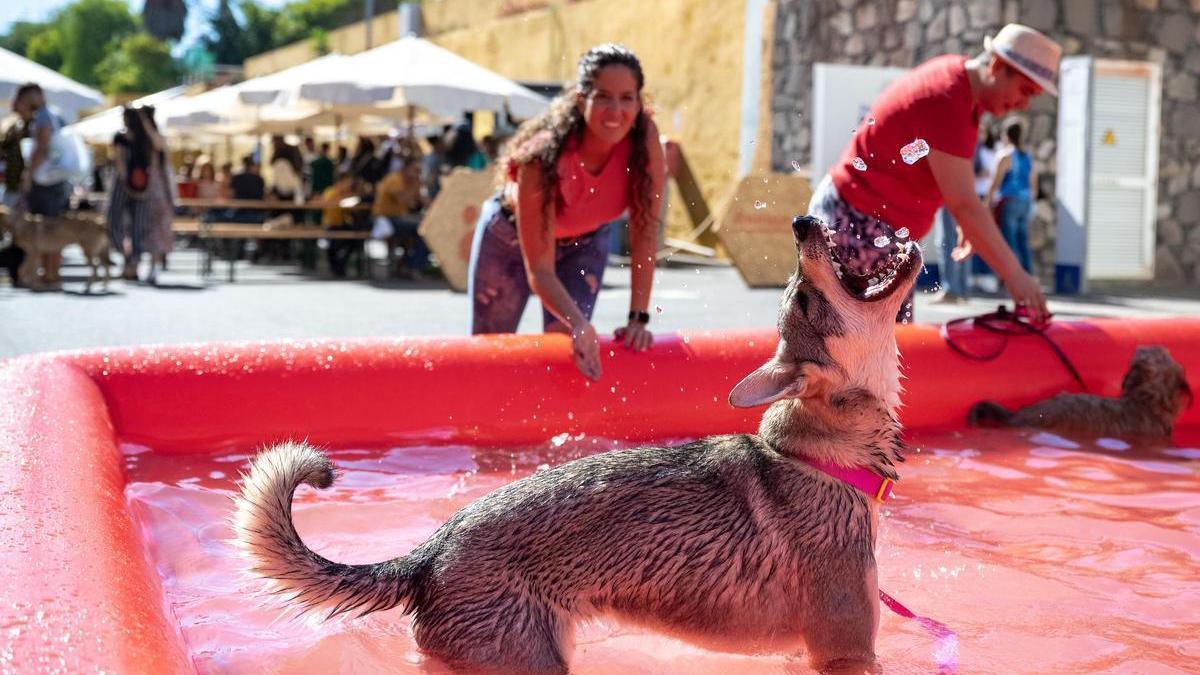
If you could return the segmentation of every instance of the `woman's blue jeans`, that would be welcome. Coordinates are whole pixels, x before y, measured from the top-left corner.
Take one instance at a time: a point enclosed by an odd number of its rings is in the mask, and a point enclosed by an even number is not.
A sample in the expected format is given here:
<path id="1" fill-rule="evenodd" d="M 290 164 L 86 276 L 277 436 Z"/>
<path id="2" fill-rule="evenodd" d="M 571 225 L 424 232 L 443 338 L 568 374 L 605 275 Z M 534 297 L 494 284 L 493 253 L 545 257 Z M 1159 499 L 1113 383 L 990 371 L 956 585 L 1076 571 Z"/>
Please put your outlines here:
<path id="1" fill-rule="evenodd" d="M 515 333 L 531 292 L 524 262 L 519 245 L 515 219 L 501 209 L 498 197 L 492 197 L 483 204 L 473 240 L 470 258 L 468 291 L 472 304 L 470 321 L 472 334 Z M 605 225 L 590 233 L 574 238 L 557 240 L 555 274 L 583 314 L 590 320 L 593 312 L 609 253 L 610 239 Z M 562 332 L 566 328 L 550 312 L 543 310 L 544 330 Z"/>
<path id="2" fill-rule="evenodd" d="M 1000 225 L 1004 238 L 1026 272 L 1032 274 L 1032 259 L 1028 236 L 1031 202 L 1029 197 L 1004 197 L 999 209 L 1000 215 Z"/>

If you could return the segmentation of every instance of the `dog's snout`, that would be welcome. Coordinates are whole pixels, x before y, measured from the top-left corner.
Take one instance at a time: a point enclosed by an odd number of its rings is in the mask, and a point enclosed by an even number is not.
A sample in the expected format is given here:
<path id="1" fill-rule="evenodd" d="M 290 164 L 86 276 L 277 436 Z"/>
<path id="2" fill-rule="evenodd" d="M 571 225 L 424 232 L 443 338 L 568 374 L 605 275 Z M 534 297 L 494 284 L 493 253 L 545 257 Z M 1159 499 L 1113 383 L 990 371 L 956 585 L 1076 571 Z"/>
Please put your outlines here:
<path id="1" fill-rule="evenodd" d="M 812 227 L 819 226 L 820 220 L 814 217 L 806 215 L 798 215 L 793 218 L 792 225 L 795 237 L 798 241 L 802 241 L 807 238 L 809 232 Z"/>

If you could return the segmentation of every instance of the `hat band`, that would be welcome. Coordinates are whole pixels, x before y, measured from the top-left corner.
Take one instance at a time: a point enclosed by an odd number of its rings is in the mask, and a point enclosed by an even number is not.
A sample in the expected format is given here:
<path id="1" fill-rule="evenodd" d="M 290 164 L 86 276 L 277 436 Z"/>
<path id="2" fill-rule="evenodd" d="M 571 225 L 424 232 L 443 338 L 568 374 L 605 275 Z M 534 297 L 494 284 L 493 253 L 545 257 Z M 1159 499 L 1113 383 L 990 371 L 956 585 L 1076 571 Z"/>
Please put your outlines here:
<path id="1" fill-rule="evenodd" d="M 1056 71 L 1038 63 L 1033 61 L 1020 54 L 1011 51 L 1006 48 L 996 46 L 996 50 L 1004 59 L 1009 61 L 1026 69 L 1031 73 L 1052 82 L 1056 79 Z"/>

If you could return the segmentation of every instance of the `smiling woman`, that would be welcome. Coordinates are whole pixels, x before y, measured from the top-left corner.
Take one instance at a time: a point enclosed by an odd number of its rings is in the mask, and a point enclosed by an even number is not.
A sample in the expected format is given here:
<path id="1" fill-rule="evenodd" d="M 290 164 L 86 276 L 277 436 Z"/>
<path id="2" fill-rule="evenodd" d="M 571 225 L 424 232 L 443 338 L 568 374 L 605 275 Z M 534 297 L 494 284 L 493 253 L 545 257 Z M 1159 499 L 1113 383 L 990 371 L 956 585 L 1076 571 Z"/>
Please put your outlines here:
<path id="1" fill-rule="evenodd" d="M 500 190 L 482 207 L 471 252 L 469 290 L 472 300 L 472 333 L 514 333 L 531 292 L 543 301 L 545 331 L 571 334 L 576 364 L 584 375 L 594 380 L 600 376 L 598 342 L 591 318 L 608 256 L 607 224 L 628 211 L 630 219 L 632 293 L 628 324 L 615 332 L 624 345 L 640 352 L 653 341 L 647 325 L 665 163 L 656 128 L 642 106 L 643 73 L 637 57 L 623 46 L 609 43 L 592 48 L 580 60 L 575 84 L 557 98 L 545 113 L 523 125 L 509 145 L 500 164 Z"/>

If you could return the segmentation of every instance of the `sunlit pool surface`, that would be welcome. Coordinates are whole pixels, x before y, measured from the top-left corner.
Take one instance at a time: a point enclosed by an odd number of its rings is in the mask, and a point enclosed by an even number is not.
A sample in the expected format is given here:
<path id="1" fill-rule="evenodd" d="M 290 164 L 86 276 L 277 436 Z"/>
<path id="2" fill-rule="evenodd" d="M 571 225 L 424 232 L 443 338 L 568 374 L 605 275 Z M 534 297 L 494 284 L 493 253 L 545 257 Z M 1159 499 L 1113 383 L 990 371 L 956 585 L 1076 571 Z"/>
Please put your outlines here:
<path id="1" fill-rule="evenodd" d="M 963 673 L 1074 672 L 1195 673 L 1200 648 L 1200 442 L 1183 447 L 1133 447 L 1114 439 L 1068 439 L 1045 433 L 1004 431 L 914 435 L 895 499 L 883 509 L 878 551 L 880 586 L 915 612 L 944 622 L 958 634 L 957 667 Z M 432 671 L 411 639 L 408 620 L 396 609 L 359 619 L 323 623 L 285 618 L 254 594 L 258 587 L 229 542 L 230 497 L 247 454 L 164 456 L 126 445 L 129 503 L 144 534 L 148 554 L 161 579 L 169 614 L 177 619 L 196 666 L 204 673 L 347 673 Z M 330 455 L 342 474 L 333 489 L 320 492 L 302 486 L 293 508 L 298 529 L 309 547 L 344 564 L 375 562 L 407 553 L 462 506 L 506 483 L 540 469 L 614 446 L 594 439 L 560 437 L 543 447 L 521 451 L 442 446 L 334 450 Z M 712 653 L 651 633 L 606 622 L 581 626 L 571 668 L 576 673 L 759 673 L 807 672 L 803 659 Z M 882 610 L 877 648 L 883 673 L 936 672 L 935 641 L 920 625 Z"/>

